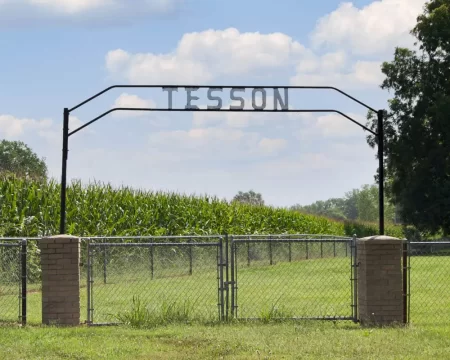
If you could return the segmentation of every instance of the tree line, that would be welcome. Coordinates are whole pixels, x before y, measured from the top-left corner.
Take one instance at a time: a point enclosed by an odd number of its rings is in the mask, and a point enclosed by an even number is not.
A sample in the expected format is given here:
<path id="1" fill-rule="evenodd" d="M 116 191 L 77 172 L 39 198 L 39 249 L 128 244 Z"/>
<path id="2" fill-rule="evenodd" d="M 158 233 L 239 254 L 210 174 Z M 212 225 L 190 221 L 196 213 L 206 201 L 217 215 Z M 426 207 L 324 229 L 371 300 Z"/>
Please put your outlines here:
<path id="1" fill-rule="evenodd" d="M 348 192 L 342 198 L 333 198 L 322 201 L 317 201 L 309 205 L 303 206 L 298 204 L 291 207 L 291 210 L 322 216 L 341 221 L 348 220 L 354 221 L 373 222 L 377 222 L 379 217 L 378 208 L 378 186 L 374 184 L 370 185 L 366 184 L 359 189 L 354 189 Z M 397 224 L 401 223 L 396 206 L 389 202 L 387 198 L 385 200 L 385 221 Z"/>

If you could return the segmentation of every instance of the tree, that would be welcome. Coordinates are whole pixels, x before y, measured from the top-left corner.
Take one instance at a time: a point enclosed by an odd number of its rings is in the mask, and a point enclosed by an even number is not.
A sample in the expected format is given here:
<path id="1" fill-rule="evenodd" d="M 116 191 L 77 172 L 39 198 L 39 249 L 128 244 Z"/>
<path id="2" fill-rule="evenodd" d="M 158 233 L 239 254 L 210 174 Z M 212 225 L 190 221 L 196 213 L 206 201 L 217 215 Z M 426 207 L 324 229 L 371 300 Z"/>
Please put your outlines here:
<path id="1" fill-rule="evenodd" d="M 245 192 L 239 191 L 237 195 L 234 196 L 233 201 L 252 205 L 262 206 L 264 205 L 264 201 L 261 194 L 260 193 L 256 193 L 252 190 Z"/>
<path id="2" fill-rule="evenodd" d="M 379 192 L 377 186 L 364 185 L 362 189 L 359 193 L 356 201 L 356 205 L 358 212 L 358 220 L 363 221 L 376 221 L 379 215 L 378 212 L 378 196 Z"/>
<path id="3" fill-rule="evenodd" d="M 431 0 L 424 6 L 424 11 L 417 19 L 417 23 L 410 33 L 417 39 L 416 49 L 396 48 L 393 61 L 382 63 L 382 72 L 386 76 L 380 88 L 394 91 L 394 96 L 389 102 L 389 108 L 386 112 L 385 129 L 385 159 L 387 190 L 390 197 L 399 210 L 402 221 L 415 226 L 418 230 L 426 233 L 435 234 L 441 231 L 446 235 L 450 233 L 450 0 Z M 376 120 L 373 115 L 368 115 L 368 125 L 376 131 Z M 368 143 L 374 147 L 378 139 L 369 135 Z"/>
<path id="4" fill-rule="evenodd" d="M 21 177 L 39 179 L 46 179 L 47 175 L 47 167 L 44 159 L 40 159 L 26 144 L 20 141 L 12 141 L 2 140 L 0 143 L 0 173 L 11 173 Z"/>
<path id="5" fill-rule="evenodd" d="M 337 220 L 346 220 L 346 217 L 344 213 L 345 204 L 345 200 L 340 198 L 332 198 L 325 201 L 317 201 L 310 205 L 303 206 L 299 205 L 295 205 L 291 207 L 291 210 L 295 210 L 300 212 L 322 216 Z"/>
<path id="6" fill-rule="evenodd" d="M 359 213 L 358 210 L 358 198 L 360 191 L 359 189 L 354 189 L 351 191 L 346 193 L 344 199 L 344 208 L 343 210 L 346 217 L 346 219 L 353 220 L 359 219 L 358 218 Z"/>

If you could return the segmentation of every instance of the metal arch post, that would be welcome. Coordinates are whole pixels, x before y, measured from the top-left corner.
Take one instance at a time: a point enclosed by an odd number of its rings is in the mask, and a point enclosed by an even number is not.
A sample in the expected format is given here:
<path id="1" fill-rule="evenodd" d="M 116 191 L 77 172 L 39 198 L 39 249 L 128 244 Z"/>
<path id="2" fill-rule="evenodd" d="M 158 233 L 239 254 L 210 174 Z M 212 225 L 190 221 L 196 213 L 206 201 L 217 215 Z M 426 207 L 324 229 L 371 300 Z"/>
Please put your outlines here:
<path id="1" fill-rule="evenodd" d="M 379 110 L 377 113 L 378 117 L 378 129 L 377 133 L 378 141 L 378 147 L 379 169 L 379 229 L 379 235 L 385 235 L 384 220 L 384 160 L 384 131 L 383 116 L 384 118 L 383 110 Z"/>
<path id="2" fill-rule="evenodd" d="M 65 107 L 64 111 L 63 126 L 63 137 L 62 160 L 61 190 L 60 219 L 60 234 L 65 234 L 66 226 L 66 204 L 67 172 L 68 146 L 69 134 L 69 109 Z"/>

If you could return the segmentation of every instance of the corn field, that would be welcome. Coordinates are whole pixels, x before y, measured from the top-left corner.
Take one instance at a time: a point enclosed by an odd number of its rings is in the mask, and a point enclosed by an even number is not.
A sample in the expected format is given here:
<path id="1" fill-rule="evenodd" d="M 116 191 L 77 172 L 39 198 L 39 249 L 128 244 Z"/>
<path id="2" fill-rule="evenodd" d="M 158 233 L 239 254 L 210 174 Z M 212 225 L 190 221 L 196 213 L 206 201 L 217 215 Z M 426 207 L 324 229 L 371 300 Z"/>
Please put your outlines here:
<path id="1" fill-rule="evenodd" d="M 79 182 L 72 182 L 67 189 L 67 233 L 79 236 L 118 236 L 205 235 L 230 233 L 235 234 L 301 233 L 328 234 L 350 236 L 356 233 L 359 237 L 377 234 L 378 224 L 344 223 L 280 208 L 244 205 L 206 196 L 191 196 L 178 194 L 137 190 L 128 187 L 114 188 L 110 185 L 97 183 L 84 186 Z M 3 176 L 0 180 L 0 236 L 45 236 L 59 233 L 59 211 L 60 191 L 59 184 L 53 180 L 42 182 Z M 387 226 L 386 233 L 391 236 L 402 237 L 402 228 L 398 226 Z"/>

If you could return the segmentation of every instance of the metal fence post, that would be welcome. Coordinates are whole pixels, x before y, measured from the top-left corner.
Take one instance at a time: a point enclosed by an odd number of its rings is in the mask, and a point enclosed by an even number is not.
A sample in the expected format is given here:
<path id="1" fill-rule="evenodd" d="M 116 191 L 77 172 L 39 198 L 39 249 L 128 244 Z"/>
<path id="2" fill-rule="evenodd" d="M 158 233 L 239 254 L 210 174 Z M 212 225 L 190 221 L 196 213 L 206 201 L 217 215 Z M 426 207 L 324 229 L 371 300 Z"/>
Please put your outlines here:
<path id="1" fill-rule="evenodd" d="M 357 240 L 356 235 L 353 235 L 352 242 L 352 252 L 351 250 L 352 255 L 351 257 L 352 267 L 353 293 L 353 321 L 356 322 L 358 321 L 358 285 L 357 287 L 358 281 L 358 272 L 357 249 Z"/>
<path id="2" fill-rule="evenodd" d="M 269 253 L 270 261 L 270 265 L 273 265 L 273 258 L 272 241 L 272 237 L 273 236 L 269 235 Z"/>
<path id="3" fill-rule="evenodd" d="M 292 262 L 292 244 L 293 243 L 289 242 L 289 262 Z"/>
<path id="4" fill-rule="evenodd" d="M 408 323 L 408 269 L 408 244 L 406 240 L 403 244 L 403 271 L 402 276 L 403 284 L 403 323 L 406 324 Z"/>
<path id="5" fill-rule="evenodd" d="M 305 248 L 306 252 L 306 259 L 309 259 L 309 252 L 308 241 L 306 241 L 305 244 L 306 250 Z"/>
<path id="6" fill-rule="evenodd" d="M 25 326 L 27 322 L 27 240 L 23 239 L 21 243 L 21 279 L 22 285 L 21 283 L 22 291 L 21 297 L 22 303 L 22 312 L 21 316 L 22 326 Z"/>
<path id="7" fill-rule="evenodd" d="M 229 318 L 229 247 L 228 234 L 226 234 L 225 237 L 225 275 L 226 279 L 225 280 L 226 284 L 225 289 L 226 293 L 225 302 L 226 309 L 225 314 L 225 318 L 227 322 Z"/>
<path id="8" fill-rule="evenodd" d="M 230 262 L 231 270 L 231 311 L 232 317 L 236 317 L 235 310 L 235 291 L 236 281 L 235 266 L 236 250 L 233 236 L 231 236 L 230 250 L 231 250 L 230 254 L 231 258 L 231 264 Z"/>
<path id="9" fill-rule="evenodd" d="M 247 266 L 250 266 L 251 257 L 250 254 L 250 238 L 248 235 L 247 250 Z"/>
<path id="10" fill-rule="evenodd" d="M 323 258 L 323 244 L 324 243 L 320 242 L 320 246 L 321 258 Z"/>
<path id="11" fill-rule="evenodd" d="M 223 239 L 222 236 L 219 240 L 219 259 L 220 271 L 219 275 L 220 277 L 219 281 L 220 285 L 220 315 L 219 319 L 223 321 L 225 318 L 225 313 L 224 315 L 225 310 L 224 305 L 224 278 L 223 269 L 224 265 L 223 246 Z"/>
<path id="12" fill-rule="evenodd" d="M 106 270 L 107 264 L 106 250 L 106 246 L 103 246 L 103 274 L 104 284 L 108 283 L 107 282 L 107 274 Z"/>
<path id="13" fill-rule="evenodd" d="M 87 244 L 87 323 L 90 324 L 92 323 L 91 312 L 91 282 L 92 278 L 91 259 L 91 254 L 90 243 L 88 239 Z"/>
<path id="14" fill-rule="evenodd" d="M 151 278 L 153 281 L 154 277 L 154 254 L 153 243 L 153 239 L 151 239 L 150 253 L 150 257 L 151 273 Z"/>
<path id="15" fill-rule="evenodd" d="M 336 256 L 336 242 L 333 242 L 333 252 L 335 258 Z"/>
<path id="16" fill-rule="evenodd" d="M 410 311 L 411 307 L 410 303 L 411 299 L 411 284 L 410 280 L 411 270 L 411 248 L 410 239 L 407 239 L 408 259 L 408 303 L 407 305 L 408 309 L 407 320 L 408 318 L 408 324 L 410 321 Z"/>
<path id="17" fill-rule="evenodd" d="M 189 252 L 189 274 L 192 275 L 193 271 L 193 251 L 192 246 L 188 246 Z M 192 238 L 189 238 L 188 242 L 190 243 L 192 242 Z"/>

